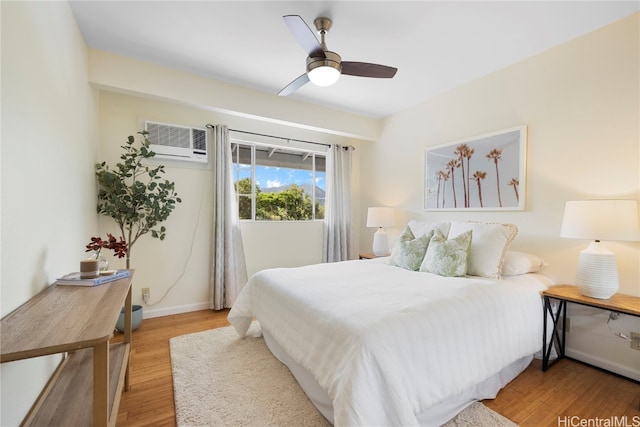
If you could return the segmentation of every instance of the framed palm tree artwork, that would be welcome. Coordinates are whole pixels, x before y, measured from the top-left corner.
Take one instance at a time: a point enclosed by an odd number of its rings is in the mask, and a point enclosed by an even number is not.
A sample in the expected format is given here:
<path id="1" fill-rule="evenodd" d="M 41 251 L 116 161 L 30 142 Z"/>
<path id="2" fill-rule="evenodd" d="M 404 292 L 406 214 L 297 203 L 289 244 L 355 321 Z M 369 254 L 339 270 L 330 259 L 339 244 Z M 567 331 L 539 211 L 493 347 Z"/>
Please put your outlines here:
<path id="1" fill-rule="evenodd" d="M 525 205 L 526 153 L 527 127 L 524 125 L 428 148 L 425 157 L 425 210 L 524 210 Z"/>

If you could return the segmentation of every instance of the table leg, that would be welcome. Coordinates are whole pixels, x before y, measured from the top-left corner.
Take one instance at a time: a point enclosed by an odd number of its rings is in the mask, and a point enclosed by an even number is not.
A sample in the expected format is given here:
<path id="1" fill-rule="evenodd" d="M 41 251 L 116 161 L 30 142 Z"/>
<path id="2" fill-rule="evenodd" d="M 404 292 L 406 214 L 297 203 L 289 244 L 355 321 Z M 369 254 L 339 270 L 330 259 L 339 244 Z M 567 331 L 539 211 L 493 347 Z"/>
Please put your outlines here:
<path id="1" fill-rule="evenodd" d="M 543 355 L 542 370 L 545 371 L 559 360 L 564 357 L 565 353 L 566 331 L 566 307 L 567 303 L 563 300 L 559 300 L 558 310 L 554 312 L 551 302 L 551 298 L 547 296 L 544 297 L 543 344 Z M 547 343 L 548 316 L 550 316 L 553 324 L 552 327 L 551 340 Z M 556 359 L 550 361 L 551 352 L 554 347 L 557 353 Z M 562 317 L 562 331 L 559 331 L 559 322 Z"/>
<path id="2" fill-rule="evenodd" d="M 94 346 L 93 351 L 93 426 L 99 427 L 108 425 L 109 412 L 108 408 L 109 400 L 109 342 L 105 341 Z"/>
<path id="3" fill-rule="evenodd" d="M 132 330 L 131 332 L 132 324 L 132 287 L 130 287 L 127 296 L 125 300 L 125 304 L 124 341 L 127 344 L 131 345 L 132 341 Z M 125 379 L 124 390 L 128 391 L 130 387 L 130 350 L 126 362 L 127 364 L 125 372 Z"/>

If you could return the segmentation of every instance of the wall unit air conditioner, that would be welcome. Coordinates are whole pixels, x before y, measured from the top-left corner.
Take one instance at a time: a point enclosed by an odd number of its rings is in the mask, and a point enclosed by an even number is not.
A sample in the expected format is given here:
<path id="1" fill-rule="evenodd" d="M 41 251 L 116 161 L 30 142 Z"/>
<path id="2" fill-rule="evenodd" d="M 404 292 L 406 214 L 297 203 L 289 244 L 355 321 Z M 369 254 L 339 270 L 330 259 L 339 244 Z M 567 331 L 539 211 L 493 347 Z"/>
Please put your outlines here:
<path id="1" fill-rule="evenodd" d="M 145 130 L 149 133 L 147 137 L 151 144 L 150 149 L 156 153 L 155 158 L 166 159 L 203 163 L 208 163 L 208 151 L 209 143 L 206 129 L 186 127 L 177 125 L 145 121 Z"/>

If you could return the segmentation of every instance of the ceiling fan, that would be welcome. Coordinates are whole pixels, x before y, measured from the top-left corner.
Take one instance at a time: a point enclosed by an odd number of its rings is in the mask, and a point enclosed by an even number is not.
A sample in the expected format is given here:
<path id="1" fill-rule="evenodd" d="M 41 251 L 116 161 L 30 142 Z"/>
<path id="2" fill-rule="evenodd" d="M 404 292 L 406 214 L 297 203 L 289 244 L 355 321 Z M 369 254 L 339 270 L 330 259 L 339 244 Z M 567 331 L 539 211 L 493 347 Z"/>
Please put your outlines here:
<path id="1" fill-rule="evenodd" d="M 376 64 L 360 62 L 342 61 L 340 55 L 327 49 L 324 37 L 331 27 L 332 22 L 329 18 L 321 17 L 315 19 L 314 24 L 321 37 L 321 42 L 319 42 L 313 32 L 301 17 L 297 15 L 285 15 L 283 19 L 296 40 L 302 47 L 308 55 L 306 62 L 306 72 L 294 80 L 279 92 L 279 96 L 287 96 L 310 81 L 319 86 L 328 86 L 336 82 L 341 74 L 363 77 L 384 78 L 392 78 L 397 73 L 397 68 Z"/>

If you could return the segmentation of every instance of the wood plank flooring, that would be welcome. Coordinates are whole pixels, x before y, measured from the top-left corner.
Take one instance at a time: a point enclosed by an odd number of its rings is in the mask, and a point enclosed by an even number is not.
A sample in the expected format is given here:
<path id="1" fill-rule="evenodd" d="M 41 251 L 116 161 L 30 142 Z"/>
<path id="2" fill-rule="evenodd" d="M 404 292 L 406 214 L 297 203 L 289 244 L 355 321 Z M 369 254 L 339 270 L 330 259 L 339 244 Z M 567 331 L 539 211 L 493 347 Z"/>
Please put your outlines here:
<path id="1" fill-rule="evenodd" d="M 228 311 L 217 312 L 210 310 L 200 311 L 149 319 L 145 319 L 139 328 L 133 332 L 132 341 L 130 380 L 130 390 L 122 394 L 116 426 L 175 426 L 175 411 L 169 347 L 169 338 L 229 325 L 227 318 Z M 115 341 L 120 337 L 115 337 Z"/>
<path id="2" fill-rule="evenodd" d="M 523 427 L 530 427 L 586 425 L 603 425 L 640 426 L 640 384 L 585 365 L 581 363 L 564 359 L 544 373 L 540 369 L 540 361 L 536 360 L 517 378 L 500 391 L 496 399 L 484 401 L 485 405 Z M 226 311 L 217 312 L 206 310 L 144 320 L 139 329 L 133 332 L 133 342 L 131 360 L 130 390 L 122 395 L 117 422 L 117 426 L 175 426 L 175 411 L 169 350 L 169 338 L 228 325 Z M 601 424 L 586 424 L 597 417 Z M 626 416 L 626 425 L 619 422 Z"/>

